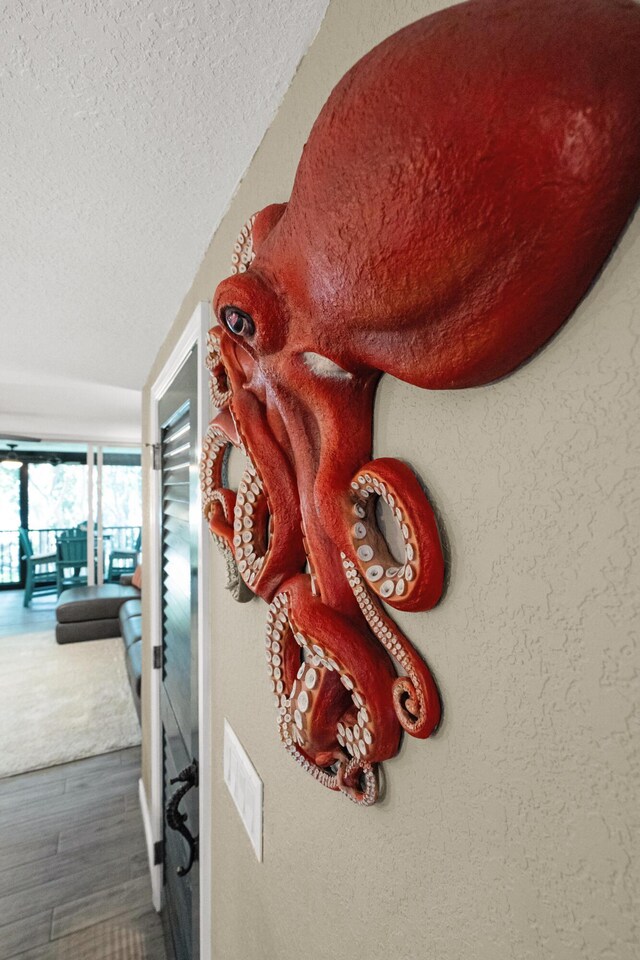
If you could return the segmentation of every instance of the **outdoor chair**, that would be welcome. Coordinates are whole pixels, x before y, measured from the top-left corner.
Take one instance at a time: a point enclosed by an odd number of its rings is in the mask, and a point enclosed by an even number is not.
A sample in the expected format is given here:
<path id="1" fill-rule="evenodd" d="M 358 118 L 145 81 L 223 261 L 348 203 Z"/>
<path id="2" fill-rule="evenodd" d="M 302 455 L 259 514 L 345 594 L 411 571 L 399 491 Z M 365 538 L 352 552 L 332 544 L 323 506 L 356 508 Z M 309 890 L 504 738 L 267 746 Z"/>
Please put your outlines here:
<path id="1" fill-rule="evenodd" d="M 33 595 L 42 595 L 55 592 L 57 588 L 56 565 L 57 558 L 56 553 L 36 555 L 28 532 L 25 528 L 19 528 L 19 535 L 21 554 L 21 558 L 26 564 L 26 576 L 23 603 L 24 608 L 29 606 Z"/>
<path id="2" fill-rule="evenodd" d="M 68 530 L 57 536 L 57 559 L 56 563 L 57 577 L 57 589 L 58 597 L 65 590 L 69 588 L 87 584 L 87 538 L 86 531 L 80 530 Z"/>
<path id="3" fill-rule="evenodd" d="M 119 582 L 122 575 L 129 575 L 134 572 L 138 563 L 138 559 L 141 546 L 141 539 L 142 535 L 139 531 L 134 549 L 125 550 L 113 550 L 110 555 L 107 579 L 110 582 Z"/>

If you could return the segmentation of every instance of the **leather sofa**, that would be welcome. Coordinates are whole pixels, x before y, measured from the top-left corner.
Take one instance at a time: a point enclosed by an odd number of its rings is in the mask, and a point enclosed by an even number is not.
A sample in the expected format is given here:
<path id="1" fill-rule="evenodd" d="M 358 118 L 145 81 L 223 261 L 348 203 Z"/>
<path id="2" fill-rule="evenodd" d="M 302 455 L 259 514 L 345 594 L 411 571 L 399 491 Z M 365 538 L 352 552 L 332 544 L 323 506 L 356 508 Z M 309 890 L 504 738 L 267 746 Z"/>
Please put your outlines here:
<path id="1" fill-rule="evenodd" d="M 79 586 L 68 589 L 61 593 L 56 604 L 56 639 L 59 644 L 116 637 L 120 635 L 119 610 L 123 603 L 130 599 L 139 597 L 139 591 L 129 584 L 104 584 L 100 586 Z"/>
<path id="2" fill-rule="evenodd" d="M 137 712 L 140 719 L 141 713 L 141 685 L 142 663 L 142 607 L 140 597 L 127 600 L 120 608 L 119 615 L 120 628 L 125 648 L 125 658 L 127 670 Z"/>

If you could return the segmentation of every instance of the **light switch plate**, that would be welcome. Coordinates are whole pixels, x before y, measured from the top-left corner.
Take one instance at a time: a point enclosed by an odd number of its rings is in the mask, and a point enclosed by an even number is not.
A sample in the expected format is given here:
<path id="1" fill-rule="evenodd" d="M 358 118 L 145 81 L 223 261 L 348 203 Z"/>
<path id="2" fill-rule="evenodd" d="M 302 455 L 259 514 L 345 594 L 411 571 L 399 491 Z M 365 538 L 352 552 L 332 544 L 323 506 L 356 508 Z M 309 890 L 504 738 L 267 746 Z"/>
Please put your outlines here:
<path id="1" fill-rule="evenodd" d="M 226 718 L 224 724 L 223 765 L 225 782 L 250 839 L 258 861 L 262 863 L 263 805 L 263 783 L 244 748 Z"/>

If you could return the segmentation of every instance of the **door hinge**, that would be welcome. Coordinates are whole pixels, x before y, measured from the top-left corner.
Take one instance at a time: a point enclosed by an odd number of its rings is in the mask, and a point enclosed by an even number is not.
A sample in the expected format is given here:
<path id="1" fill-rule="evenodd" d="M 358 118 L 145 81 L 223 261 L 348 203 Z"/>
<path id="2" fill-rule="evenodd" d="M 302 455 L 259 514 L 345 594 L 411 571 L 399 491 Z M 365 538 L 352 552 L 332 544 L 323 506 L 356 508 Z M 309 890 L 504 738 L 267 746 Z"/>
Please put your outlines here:
<path id="1" fill-rule="evenodd" d="M 153 648 L 153 669 L 161 669 L 163 665 L 163 650 L 161 645 L 155 645 Z"/>
<path id="2" fill-rule="evenodd" d="M 158 841 L 154 843 L 154 865 L 159 865 L 163 863 L 164 859 L 164 841 Z"/>
<path id="3" fill-rule="evenodd" d="M 161 470 L 162 465 L 161 444 L 159 443 L 146 443 L 145 446 L 150 448 L 152 456 L 152 468 L 155 470 Z"/>

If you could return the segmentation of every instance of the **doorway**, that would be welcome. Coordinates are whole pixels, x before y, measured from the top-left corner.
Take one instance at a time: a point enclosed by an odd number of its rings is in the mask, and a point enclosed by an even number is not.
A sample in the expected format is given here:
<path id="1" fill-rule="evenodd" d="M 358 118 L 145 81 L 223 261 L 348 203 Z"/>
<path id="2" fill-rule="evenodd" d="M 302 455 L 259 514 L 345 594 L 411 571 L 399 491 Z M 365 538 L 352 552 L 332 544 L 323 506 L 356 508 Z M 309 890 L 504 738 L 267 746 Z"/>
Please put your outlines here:
<path id="1" fill-rule="evenodd" d="M 151 769 L 149 797 L 141 781 L 140 797 L 146 829 L 154 905 L 161 911 L 180 960 L 211 960 L 211 768 L 209 618 L 210 535 L 201 513 L 200 491 L 197 479 L 202 437 L 210 416 L 208 377 L 204 363 L 206 338 L 211 322 L 210 304 L 200 303 L 151 389 L 150 426 L 154 466 L 151 476 L 149 509 L 148 572 L 149 609 L 147 623 L 154 668 L 148 676 L 148 722 Z M 188 814 L 184 825 L 198 844 L 194 847 L 185 833 L 167 826 L 167 806 L 175 823 L 175 813 Z"/>
<path id="2" fill-rule="evenodd" d="M 158 404 L 161 438 L 159 463 L 161 474 L 162 504 L 162 563 L 161 582 L 162 638 L 161 707 L 165 824 L 163 845 L 165 890 L 164 895 L 165 920 L 176 957 L 186 960 L 197 960 L 199 955 L 198 820 L 198 783 L 199 761 L 198 726 L 198 556 L 197 533 L 199 502 L 197 487 L 197 350 L 195 346 Z"/>

